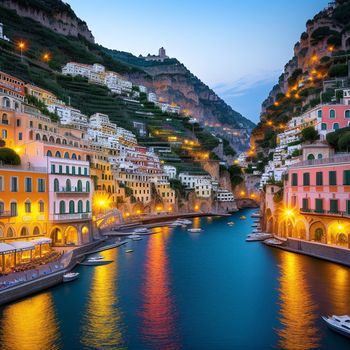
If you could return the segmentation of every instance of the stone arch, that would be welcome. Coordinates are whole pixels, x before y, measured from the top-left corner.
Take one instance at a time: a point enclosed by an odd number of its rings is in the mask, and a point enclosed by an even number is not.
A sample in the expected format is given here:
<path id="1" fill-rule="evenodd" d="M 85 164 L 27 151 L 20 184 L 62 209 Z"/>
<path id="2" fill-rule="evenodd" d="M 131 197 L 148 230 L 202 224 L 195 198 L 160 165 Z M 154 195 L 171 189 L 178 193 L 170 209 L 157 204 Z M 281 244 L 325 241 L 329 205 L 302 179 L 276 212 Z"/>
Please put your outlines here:
<path id="1" fill-rule="evenodd" d="M 350 225 L 347 221 L 341 220 L 333 220 L 333 221 L 329 223 L 327 233 L 329 243 L 339 246 L 343 247 L 348 248 L 350 247 Z"/>
<path id="2" fill-rule="evenodd" d="M 7 228 L 6 235 L 7 238 L 14 238 L 15 236 L 15 231 L 13 227 L 11 226 Z"/>
<path id="3" fill-rule="evenodd" d="M 298 220 L 295 225 L 293 232 L 293 237 L 299 238 L 300 239 L 307 240 L 308 236 L 307 231 L 307 226 L 304 222 L 303 220 Z"/>
<path id="4" fill-rule="evenodd" d="M 322 243 L 327 243 L 327 231 L 325 226 L 322 222 L 318 221 L 313 223 L 312 223 L 309 228 L 309 230 L 310 240 Z"/>
<path id="5" fill-rule="evenodd" d="M 293 223 L 290 219 L 286 219 L 282 221 L 281 221 L 279 225 L 279 229 L 278 232 L 280 236 L 284 238 L 293 237 L 293 232 L 294 226 L 293 228 Z"/>
<path id="6" fill-rule="evenodd" d="M 41 232 L 39 226 L 35 226 L 33 229 L 33 235 L 36 236 L 40 235 Z"/>
<path id="7" fill-rule="evenodd" d="M 79 243 L 79 236 L 77 228 L 74 226 L 68 226 L 65 231 L 65 235 L 64 236 L 66 245 L 78 245 Z"/>
<path id="8" fill-rule="evenodd" d="M 64 239 L 64 235 L 63 237 L 62 231 L 60 227 L 54 227 L 51 231 L 51 232 L 50 236 L 52 240 L 52 244 L 58 246 L 63 245 L 65 244 Z"/>
<path id="9" fill-rule="evenodd" d="M 20 236 L 23 237 L 29 236 L 29 230 L 27 226 L 22 226 L 20 230 Z"/>
<path id="10" fill-rule="evenodd" d="M 38 132 L 35 136 L 35 140 L 40 141 L 41 140 L 41 136 Z"/>
<path id="11" fill-rule="evenodd" d="M 81 228 L 81 240 L 82 244 L 84 244 L 89 243 L 90 239 L 90 230 L 88 226 L 87 225 L 83 225 Z"/>
<path id="12" fill-rule="evenodd" d="M 52 136 L 49 137 L 49 142 L 51 143 L 55 143 L 54 137 Z"/>
<path id="13" fill-rule="evenodd" d="M 47 136 L 45 135 L 43 135 L 42 140 L 42 141 L 47 142 L 48 140 Z"/>
<path id="14" fill-rule="evenodd" d="M 209 206 L 207 202 L 201 202 L 199 208 L 200 206 L 200 211 L 204 213 L 210 212 L 209 211 Z"/>

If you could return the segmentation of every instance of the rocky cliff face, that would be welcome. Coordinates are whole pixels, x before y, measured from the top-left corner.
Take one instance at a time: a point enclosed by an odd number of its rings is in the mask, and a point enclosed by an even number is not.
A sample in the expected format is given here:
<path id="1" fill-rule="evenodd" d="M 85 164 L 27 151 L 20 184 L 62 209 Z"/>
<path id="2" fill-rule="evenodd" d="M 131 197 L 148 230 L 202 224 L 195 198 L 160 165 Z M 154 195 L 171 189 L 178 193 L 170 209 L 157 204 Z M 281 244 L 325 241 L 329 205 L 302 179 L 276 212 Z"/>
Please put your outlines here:
<path id="1" fill-rule="evenodd" d="M 76 37 L 80 36 L 93 43 L 94 42 L 94 38 L 86 23 L 78 18 L 68 4 L 64 3 L 60 0 L 0 0 L 0 5 L 6 8 L 16 11 L 17 14 L 22 17 L 28 17 L 38 22 L 56 32 L 68 36 L 72 36 Z"/>
<path id="2" fill-rule="evenodd" d="M 239 129 L 251 129 L 255 126 L 251 121 L 245 118 L 226 104 L 218 95 L 189 71 L 185 66 L 176 60 L 169 60 L 168 64 L 165 63 L 151 66 L 141 66 L 143 70 L 147 73 L 148 77 L 132 74 L 128 76 L 129 79 L 138 84 L 144 85 L 157 93 L 161 100 L 167 101 L 179 105 L 187 114 L 196 118 L 207 125 L 213 125 L 218 124 L 223 127 L 226 126 Z"/>
<path id="3" fill-rule="evenodd" d="M 306 31 L 302 33 L 300 39 L 294 46 L 294 57 L 285 65 L 283 74 L 279 78 L 278 84 L 274 86 L 269 95 L 262 105 L 262 120 L 275 116 L 280 104 L 285 104 L 284 98 L 291 98 L 295 97 L 295 104 L 289 108 L 289 112 L 299 112 L 313 104 L 317 103 L 319 95 L 323 86 L 323 81 L 329 79 L 341 77 L 347 77 L 348 73 L 346 67 L 346 63 L 336 57 L 350 52 L 350 0 L 338 0 L 329 4 L 329 6 L 320 12 L 311 20 L 306 23 Z"/>

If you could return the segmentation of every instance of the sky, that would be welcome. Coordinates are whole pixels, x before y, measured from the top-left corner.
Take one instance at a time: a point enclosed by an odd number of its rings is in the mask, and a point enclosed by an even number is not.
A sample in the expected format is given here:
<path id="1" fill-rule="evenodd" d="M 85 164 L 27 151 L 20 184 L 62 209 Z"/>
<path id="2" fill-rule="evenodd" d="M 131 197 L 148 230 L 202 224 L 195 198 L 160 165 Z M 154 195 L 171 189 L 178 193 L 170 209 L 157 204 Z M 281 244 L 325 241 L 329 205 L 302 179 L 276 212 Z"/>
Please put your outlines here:
<path id="1" fill-rule="evenodd" d="M 159 47 L 164 46 L 169 56 L 175 57 L 183 63 L 206 84 L 236 110 L 254 122 L 258 122 L 262 103 L 282 72 L 284 66 L 293 55 L 293 48 L 305 28 L 305 22 L 326 6 L 330 0 L 166 0 L 86 0 L 69 0 L 67 1 L 79 17 L 87 22 L 98 43 L 109 48 L 138 54 L 158 53 Z"/>

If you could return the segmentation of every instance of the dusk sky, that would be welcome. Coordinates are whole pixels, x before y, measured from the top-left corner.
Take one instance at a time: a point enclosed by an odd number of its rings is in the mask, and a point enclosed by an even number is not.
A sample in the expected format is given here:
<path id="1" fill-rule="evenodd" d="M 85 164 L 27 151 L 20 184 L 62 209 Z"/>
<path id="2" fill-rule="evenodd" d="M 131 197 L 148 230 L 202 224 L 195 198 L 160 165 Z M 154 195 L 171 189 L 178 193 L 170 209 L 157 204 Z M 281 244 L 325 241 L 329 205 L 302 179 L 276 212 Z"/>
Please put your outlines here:
<path id="1" fill-rule="evenodd" d="M 255 122 L 258 121 L 261 104 L 281 73 L 285 64 L 292 57 L 294 45 L 304 30 L 306 21 L 327 5 L 328 0 L 263 1 L 259 0 L 179 0 L 175 1 L 153 0 L 98 0 L 98 7 L 95 0 L 68 0 L 70 4 L 78 16 L 87 22 L 95 37 L 96 42 L 110 48 L 130 52 L 136 55 L 152 53 L 156 53 L 161 46 L 165 47 L 169 56 L 177 58 L 182 62 L 205 83 L 215 90 L 222 98 L 236 110 Z"/>

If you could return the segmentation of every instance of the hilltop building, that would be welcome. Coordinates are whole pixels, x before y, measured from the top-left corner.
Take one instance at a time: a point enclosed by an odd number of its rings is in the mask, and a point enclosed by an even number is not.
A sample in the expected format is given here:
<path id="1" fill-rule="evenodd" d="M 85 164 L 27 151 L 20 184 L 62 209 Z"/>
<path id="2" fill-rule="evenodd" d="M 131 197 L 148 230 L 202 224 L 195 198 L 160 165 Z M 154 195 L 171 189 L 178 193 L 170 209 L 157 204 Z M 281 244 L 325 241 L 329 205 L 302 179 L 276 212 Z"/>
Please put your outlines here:
<path id="1" fill-rule="evenodd" d="M 166 51 L 163 46 L 159 50 L 158 55 L 154 55 L 148 54 L 147 56 L 143 56 L 141 55 L 138 57 L 147 60 L 145 61 L 150 61 L 163 62 L 167 59 L 170 58 L 166 55 Z"/>

